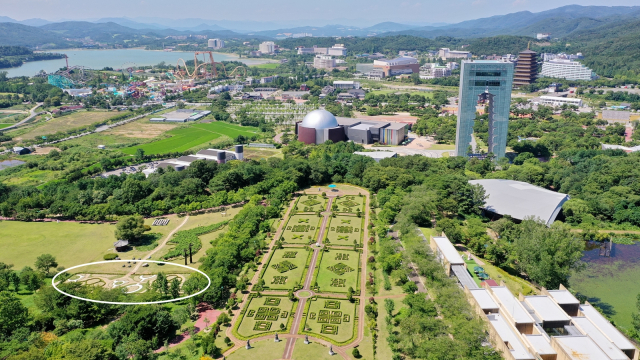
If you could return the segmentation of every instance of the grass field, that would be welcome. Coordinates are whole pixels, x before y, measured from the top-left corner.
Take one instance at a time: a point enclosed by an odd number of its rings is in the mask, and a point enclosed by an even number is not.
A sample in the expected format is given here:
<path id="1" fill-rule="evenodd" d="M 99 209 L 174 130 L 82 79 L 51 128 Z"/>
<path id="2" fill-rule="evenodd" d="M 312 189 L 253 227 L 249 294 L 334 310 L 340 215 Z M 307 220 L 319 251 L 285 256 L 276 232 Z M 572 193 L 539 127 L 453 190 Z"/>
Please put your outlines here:
<path id="1" fill-rule="evenodd" d="M 290 301 L 287 297 L 281 296 L 270 296 L 265 294 L 261 297 L 253 298 L 246 306 L 246 310 L 237 331 L 240 336 L 249 337 L 267 332 L 280 331 L 280 323 L 286 326 L 294 308 L 294 303 Z M 259 311 L 260 308 L 266 308 L 269 312 L 265 318 L 262 311 Z M 269 311 L 276 308 L 278 308 L 274 311 Z M 256 319 L 259 315 L 262 318 Z"/>
<path id="2" fill-rule="evenodd" d="M 329 349 L 323 345 L 310 340 L 310 344 L 304 344 L 303 339 L 296 339 L 296 341 L 292 356 L 292 360 L 308 360 L 312 359 L 317 360 L 328 360 L 336 358 L 334 356 L 329 355 Z"/>
<path id="3" fill-rule="evenodd" d="M 304 195 L 299 198 L 297 203 L 296 210 L 299 212 L 307 212 L 326 211 L 326 199 L 324 199 L 318 195 Z"/>
<path id="4" fill-rule="evenodd" d="M 257 160 L 271 158 L 278 158 L 282 159 L 285 157 L 280 149 L 274 149 L 254 148 L 244 147 L 244 159 L 253 159 Z"/>
<path id="5" fill-rule="evenodd" d="M 89 125 L 118 115 L 118 112 L 96 111 L 79 111 L 59 117 L 45 123 L 37 124 L 28 131 L 20 136 L 21 139 L 31 139 L 55 133 L 61 131 L 65 131 L 83 126 Z"/>
<path id="6" fill-rule="evenodd" d="M 14 124 L 0 124 L 0 129 L 3 129 L 12 125 Z"/>
<path id="7" fill-rule="evenodd" d="M 328 338 L 338 343 L 349 340 L 354 335 L 355 311 L 357 305 L 346 300 L 323 298 L 318 298 L 315 300 L 309 300 L 309 308 L 304 324 L 300 329 L 311 329 L 309 330 L 304 330 L 312 335 L 315 334 Z M 333 329 L 326 329 L 327 325 L 333 327 Z M 338 333 L 329 333 L 332 331 Z"/>
<path id="8" fill-rule="evenodd" d="M 351 213 L 355 214 L 359 208 L 361 212 L 365 210 L 364 209 L 365 197 L 363 196 L 348 195 L 346 196 L 342 196 L 336 199 L 334 202 L 338 207 L 338 212 L 343 213 Z"/>
<path id="9" fill-rule="evenodd" d="M 139 148 L 144 150 L 146 154 L 152 154 L 172 152 L 181 152 L 208 142 L 218 138 L 222 136 L 226 136 L 233 139 L 240 135 L 251 137 L 256 134 L 258 128 L 248 127 L 243 127 L 236 125 L 220 122 L 214 122 L 210 123 L 196 124 L 167 131 L 172 137 L 142 145 L 126 148 L 122 150 L 125 153 L 134 155 Z"/>
<path id="10" fill-rule="evenodd" d="M 281 359 L 284 352 L 286 341 L 274 342 L 273 339 L 251 342 L 252 349 L 247 350 L 244 347 L 237 350 L 227 357 L 228 360 L 274 360 Z"/>
<path id="11" fill-rule="evenodd" d="M 407 93 L 411 95 L 421 95 L 427 98 L 431 98 L 433 96 L 433 92 L 431 91 L 410 91 L 398 89 L 393 89 L 389 90 L 375 90 L 370 93 L 372 93 L 376 95 L 386 94 L 384 95 L 400 93 L 401 94 Z"/>
<path id="12" fill-rule="evenodd" d="M 429 150 L 455 150 L 455 145 L 443 144 L 434 144 L 427 148 Z"/>
<path id="13" fill-rule="evenodd" d="M 315 235 L 322 219 L 314 214 L 312 215 L 297 215 L 291 216 L 282 235 L 283 240 L 287 243 L 296 244 L 307 244 L 311 241 L 316 241 Z M 304 225 L 308 226 L 307 228 L 303 228 Z"/>
<path id="14" fill-rule="evenodd" d="M 322 253 L 322 259 L 319 266 L 319 270 L 316 281 L 321 292 L 347 293 L 349 286 L 357 290 L 358 279 L 359 273 L 358 268 L 360 260 L 360 253 L 351 250 L 337 249 L 332 249 Z"/>
<path id="15" fill-rule="evenodd" d="M 277 68 L 280 64 L 276 63 L 263 63 L 265 64 L 260 64 L 252 66 L 253 67 L 265 69 L 273 69 Z"/>
<path id="16" fill-rule="evenodd" d="M 379 330 L 378 336 L 377 351 L 376 358 L 383 359 L 393 359 L 393 353 L 387 341 L 387 339 L 391 331 L 393 331 L 393 325 L 387 325 L 385 319 L 388 314 L 384 304 L 384 300 L 380 300 L 378 303 L 378 321 L 377 319 Z M 402 299 L 390 299 L 395 303 L 394 311 L 393 315 L 396 315 L 401 308 L 406 306 L 402 303 Z"/>
<path id="17" fill-rule="evenodd" d="M 330 244 L 337 245 L 353 245 L 354 240 L 359 243 L 361 242 L 363 218 L 359 218 L 355 216 L 350 216 L 338 215 L 338 216 L 330 218 L 330 222 L 328 228 L 325 232 L 326 235 L 325 239 L 328 239 Z"/>
<path id="18" fill-rule="evenodd" d="M 268 290 L 287 290 L 293 288 L 296 283 L 300 283 L 305 272 L 305 266 L 309 257 L 314 252 L 306 251 L 301 248 L 284 248 L 284 249 L 276 249 L 262 277 Z M 295 268 L 291 269 L 286 267 L 290 262 Z M 281 270 L 276 269 L 280 265 Z"/>

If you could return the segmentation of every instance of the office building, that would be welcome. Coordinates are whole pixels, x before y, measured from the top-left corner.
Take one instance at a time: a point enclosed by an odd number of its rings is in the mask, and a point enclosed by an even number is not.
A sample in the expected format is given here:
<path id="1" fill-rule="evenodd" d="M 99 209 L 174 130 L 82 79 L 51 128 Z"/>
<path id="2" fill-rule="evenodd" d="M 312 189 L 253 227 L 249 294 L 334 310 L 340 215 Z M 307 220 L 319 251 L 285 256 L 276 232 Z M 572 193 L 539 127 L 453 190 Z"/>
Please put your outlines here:
<path id="1" fill-rule="evenodd" d="M 313 64 L 316 69 L 332 69 L 336 67 L 336 63 L 334 58 L 332 56 L 328 55 L 318 55 L 314 58 L 314 62 Z"/>
<path id="2" fill-rule="evenodd" d="M 541 76 L 556 78 L 561 78 L 569 80 L 592 80 L 596 78 L 595 73 L 590 69 L 579 62 L 566 59 L 555 59 L 553 60 L 543 62 L 541 73 Z"/>
<path id="3" fill-rule="evenodd" d="M 436 78 L 447 77 L 451 75 L 451 69 L 446 66 L 440 66 L 436 63 L 427 63 L 420 67 L 420 71 L 419 75 L 421 79 L 431 79 Z"/>
<path id="4" fill-rule="evenodd" d="M 468 149 L 471 144 L 477 104 L 482 104 L 488 107 L 488 126 L 489 130 L 488 147 L 488 153 L 492 153 L 496 160 L 505 157 L 513 75 L 514 68 L 513 63 L 508 63 L 492 60 L 463 60 L 461 69 L 457 126 L 456 133 L 456 152 L 458 156 L 468 156 Z"/>
<path id="5" fill-rule="evenodd" d="M 352 141 L 361 144 L 371 144 L 376 143 L 391 145 L 397 145 L 404 141 L 408 132 L 408 125 L 403 123 L 379 121 L 367 121 L 348 118 L 337 118 L 329 112 L 322 109 L 318 109 L 308 113 L 301 122 L 296 122 L 296 132 L 299 140 L 307 144 L 321 144 L 328 140 L 335 142 L 344 141 Z"/>
<path id="6" fill-rule="evenodd" d="M 558 96 L 549 96 L 545 95 L 540 97 L 537 102 L 538 104 L 542 105 L 553 106 L 572 105 L 582 107 L 583 104 L 582 99 L 576 98 L 570 98 Z M 533 103 L 536 103 L 535 99 Z"/>
<path id="7" fill-rule="evenodd" d="M 471 52 L 465 51 L 450 50 L 449 48 L 441 48 L 438 53 L 438 57 L 444 59 L 457 58 L 470 59 L 472 56 Z"/>
<path id="8" fill-rule="evenodd" d="M 353 89 L 359 89 L 360 87 L 360 82 L 356 81 L 334 81 L 332 86 L 336 89 L 348 89 L 346 90 Z"/>
<path id="9" fill-rule="evenodd" d="M 298 47 L 297 52 L 299 55 L 308 54 L 329 55 L 332 56 L 347 56 L 347 50 L 344 46 L 344 44 L 336 44 L 330 48 L 313 46 L 309 48 L 303 47 Z"/>
<path id="10" fill-rule="evenodd" d="M 225 47 L 225 44 L 223 40 L 219 39 L 209 39 L 208 42 L 208 47 L 214 49 L 220 49 Z"/>
<path id="11" fill-rule="evenodd" d="M 275 51 L 275 43 L 271 41 L 265 41 L 259 45 L 259 51 L 263 54 L 273 54 Z"/>
<path id="12" fill-rule="evenodd" d="M 412 57 L 406 57 L 404 56 L 393 59 L 386 59 L 374 60 L 374 69 L 378 69 L 382 71 L 384 77 L 394 76 L 406 74 L 418 73 L 420 69 L 419 63 L 417 59 Z"/>
<path id="13" fill-rule="evenodd" d="M 514 75 L 513 85 L 517 87 L 530 84 L 534 82 L 537 75 L 537 53 L 528 49 L 519 53 L 515 68 Z"/>

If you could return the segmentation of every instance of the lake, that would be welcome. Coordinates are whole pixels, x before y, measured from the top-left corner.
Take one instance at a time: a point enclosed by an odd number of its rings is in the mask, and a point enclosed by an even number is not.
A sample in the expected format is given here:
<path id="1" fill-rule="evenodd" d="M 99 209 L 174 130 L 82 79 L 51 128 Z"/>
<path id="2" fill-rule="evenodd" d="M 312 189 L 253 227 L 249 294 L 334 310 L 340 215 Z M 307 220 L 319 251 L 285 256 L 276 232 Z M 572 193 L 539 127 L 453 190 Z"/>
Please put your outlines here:
<path id="1" fill-rule="evenodd" d="M 169 64 L 175 65 L 180 58 L 187 60 L 193 60 L 193 52 L 188 52 L 176 51 L 172 52 L 156 51 L 150 51 L 142 49 L 120 49 L 98 50 L 72 49 L 68 50 L 56 50 L 50 52 L 61 53 L 68 55 L 69 66 L 83 66 L 87 68 L 99 70 L 105 67 L 110 67 L 117 69 L 124 67 L 137 66 L 144 66 L 155 65 L 163 61 Z M 41 69 L 49 73 L 54 72 L 61 68 L 66 66 L 65 59 L 52 60 L 28 62 L 19 67 L 2 69 L 0 71 L 7 71 L 9 77 L 26 76 L 35 76 Z M 214 59 L 216 62 L 238 60 L 248 65 L 254 65 L 268 62 L 268 60 L 239 58 L 235 55 L 230 54 L 214 53 Z M 201 54 L 198 59 L 203 59 Z"/>
<path id="2" fill-rule="evenodd" d="M 636 297 L 640 291 L 640 242 L 632 245 L 614 244 L 611 257 L 605 257 L 599 256 L 599 246 L 588 246 L 581 261 L 586 262 L 586 269 L 570 278 L 570 285 L 572 289 L 587 297 L 589 302 L 598 307 L 619 325 L 626 328 L 631 328 L 631 314 L 636 311 Z"/>

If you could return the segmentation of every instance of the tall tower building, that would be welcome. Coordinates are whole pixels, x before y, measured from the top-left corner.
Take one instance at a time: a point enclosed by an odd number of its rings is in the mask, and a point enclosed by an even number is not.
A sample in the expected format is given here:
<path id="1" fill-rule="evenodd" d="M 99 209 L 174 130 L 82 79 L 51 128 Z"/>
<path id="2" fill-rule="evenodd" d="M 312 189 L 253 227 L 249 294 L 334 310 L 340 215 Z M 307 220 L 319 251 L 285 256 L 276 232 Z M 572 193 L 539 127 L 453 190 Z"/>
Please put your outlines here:
<path id="1" fill-rule="evenodd" d="M 472 142 L 473 127 L 476 116 L 476 108 L 479 104 L 488 107 L 489 123 L 488 152 L 494 154 L 497 159 L 505 157 L 512 85 L 514 69 L 513 63 L 490 60 L 462 60 L 459 93 L 457 127 L 456 136 L 456 155 L 468 157 L 468 149 Z"/>
<path id="2" fill-rule="evenodd" d="M 530 84 L 534 82 L 536 78 L 538 65 L 537 62 L 537 53 L 528 49 L 519 53 L 518 59 L 516 64 L 513 85 L 517 87 Z"/>

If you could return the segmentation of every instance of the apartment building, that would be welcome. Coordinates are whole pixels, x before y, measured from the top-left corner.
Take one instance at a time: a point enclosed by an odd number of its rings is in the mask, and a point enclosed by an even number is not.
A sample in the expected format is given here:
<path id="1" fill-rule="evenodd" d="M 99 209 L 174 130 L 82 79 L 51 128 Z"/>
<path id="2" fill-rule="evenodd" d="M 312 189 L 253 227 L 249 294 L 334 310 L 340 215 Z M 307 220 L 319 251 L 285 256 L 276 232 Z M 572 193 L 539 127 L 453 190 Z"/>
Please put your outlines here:
<path id="1" fill-rule="evenodd" d="M 561 78 L 569 80 L 592 80 L 597 78 L 596 74 L 589 68 L 579 62 L 566 59 L 556 59 L 543 62 L 541 73 L 540 75 L 544 77 Z"/>

